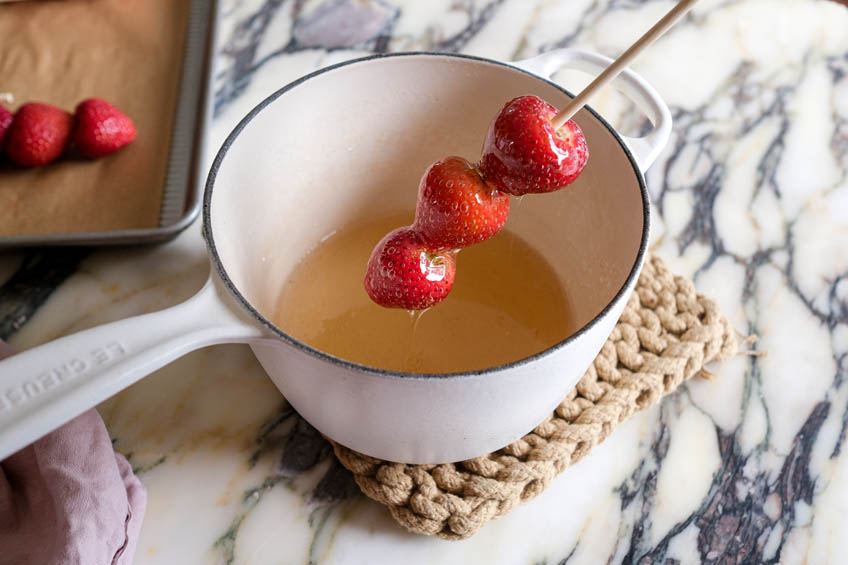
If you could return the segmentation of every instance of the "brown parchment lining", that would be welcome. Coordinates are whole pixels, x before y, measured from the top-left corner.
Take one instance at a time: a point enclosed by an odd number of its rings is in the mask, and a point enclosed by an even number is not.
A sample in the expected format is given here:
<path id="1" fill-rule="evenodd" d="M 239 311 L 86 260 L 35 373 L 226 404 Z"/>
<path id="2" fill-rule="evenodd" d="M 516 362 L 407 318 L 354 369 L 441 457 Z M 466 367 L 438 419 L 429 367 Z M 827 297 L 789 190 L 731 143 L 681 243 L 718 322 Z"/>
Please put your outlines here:
<path id="1" fill-rule="evenodd" d="M 189 9 L 189 0 L 67 0 L 0 4 L 0 92 L 10 92 L 16 97 L 12 109 L 28 101 L 48 102 L 72 112 L 78 102 L 91 97 L 105 98 L 132 117 L 138 132 L 135 142 L 114 155 L 94 161 L 63 159 L 45 167 L 21 170 L 5 162 L 0 166 L 0 236 L 66 233 L 158 227 Z"/>

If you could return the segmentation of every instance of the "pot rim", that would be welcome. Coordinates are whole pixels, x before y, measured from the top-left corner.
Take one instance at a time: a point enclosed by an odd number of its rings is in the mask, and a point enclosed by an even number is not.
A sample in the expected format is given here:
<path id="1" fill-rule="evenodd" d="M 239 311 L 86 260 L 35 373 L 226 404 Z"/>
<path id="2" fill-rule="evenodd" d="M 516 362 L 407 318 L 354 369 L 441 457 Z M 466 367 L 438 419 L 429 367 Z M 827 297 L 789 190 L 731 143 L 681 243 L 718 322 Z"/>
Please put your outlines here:
<path id="1" fill-rule="evenodd" d="M 416 51 L 412 52 L 375 54 L 337 63 L 314 71 L 291 82 L 272 93 L 259 103 L 234 127 L 217 152 L 207 177 L 202 204 L 202 228 L 206 244 L 214 267 L 223 284 L 240 305 L 258 322 L 286 343 L 319 360 L 331 363 L 356 372 L 384 378 L 419 379 L 453 379 L 486 375 L 516 368 L 531 363 L 572 343 L 588 332 L 605 317 L 624 297 L 628 288 L 633 285 L 646 255 L 650 230 L 650 204 L 643 172 L 639 168 L 632 153 L 616 130 L 590 106 L 584 106 L 612 135 L 626 155 L 638 180 L 643 211 L 643 224 L 639 249 L 627 277 L 615 295 L 598 314 L 565 339 L 533 355 L 508 363 L 473 371 L 442 373 L 418 373 L 387 370 L 350 361 L 340 358 L 308 345 L 280 329 L 257 310 L 238 289 L 229 276 L 218 253 L 211 223 L 211 199 L 218 171 L 231 147 L 245 128 L 265 108 L 289 91 L 320 75 L 344 67 L 380 59 L 411 57 L 455 58 L 493 65 L 530 76 L 551 86 L 573 98 L 573 93 L 548 79 L 508 63 L 488 58 L 465 54 Z"/>

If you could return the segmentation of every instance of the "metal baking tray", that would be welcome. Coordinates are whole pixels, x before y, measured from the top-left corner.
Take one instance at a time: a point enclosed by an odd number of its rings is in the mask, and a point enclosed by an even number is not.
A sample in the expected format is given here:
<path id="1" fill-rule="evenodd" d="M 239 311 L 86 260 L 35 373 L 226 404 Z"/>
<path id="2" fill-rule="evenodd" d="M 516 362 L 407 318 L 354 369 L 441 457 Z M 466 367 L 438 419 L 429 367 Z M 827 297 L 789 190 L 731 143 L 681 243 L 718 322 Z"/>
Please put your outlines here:
<path id="1" fill-rule="evenodd" d="M 176 105 L 158 227 L 150 228 L 36 235 L 0 236 L 0 248 L 36 246 L 83 245 L 120 245 L 159 242 L 174 238 L 195 220 L 200 210 L 205 176 L 204 160 L 208 129 L 211 121 L 212 60 L 217 30 L 219 5 L 217 0 L 192 0 L 190 5 L 179 91 Z"/>

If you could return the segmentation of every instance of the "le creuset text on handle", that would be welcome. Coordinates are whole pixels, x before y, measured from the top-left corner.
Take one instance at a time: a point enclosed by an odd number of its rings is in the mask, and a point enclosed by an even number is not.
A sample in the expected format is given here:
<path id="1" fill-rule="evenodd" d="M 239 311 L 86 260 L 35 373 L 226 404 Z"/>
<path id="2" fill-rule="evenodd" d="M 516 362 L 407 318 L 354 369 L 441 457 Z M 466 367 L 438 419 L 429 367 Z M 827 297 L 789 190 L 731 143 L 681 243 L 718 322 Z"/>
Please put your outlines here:
<path id="1" fill-rule="evenodd" d="M 168 309 L 113 322 L 58 339 L 15 355 L 0 362 L 0 459 L 4 458 L 173 360 L 193 350 L 213 344 L 255 341 L 264 335 L 259 327 L 246 321 L 224 302 L 215 283 L 211 279 L 196 295 L 187 301 Z"/>

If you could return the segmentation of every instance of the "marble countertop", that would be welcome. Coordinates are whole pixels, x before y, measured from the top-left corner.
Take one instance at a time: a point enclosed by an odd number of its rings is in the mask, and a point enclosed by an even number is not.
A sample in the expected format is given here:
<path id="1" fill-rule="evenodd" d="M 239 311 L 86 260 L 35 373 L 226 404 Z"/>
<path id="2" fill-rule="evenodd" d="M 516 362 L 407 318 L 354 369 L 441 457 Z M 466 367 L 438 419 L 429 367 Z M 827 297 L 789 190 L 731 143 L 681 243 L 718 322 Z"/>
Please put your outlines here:
<path id="1" fill-rule="evenodd" d="M 590 455 L 560 476 L 546 492 L 460 543 L 405 534 L 382 507 L 359 494 L 349 475 L 330 457 L 326 442 L 287 407 L 246 346 L 217 346 L 189 354 L 99 406 L 118 451 L 125 453 L 148 489 L 148 506 L 135 561 L 138 565 L 185 563 L 412 564 L 781 563 L 843 563 L 848 529 L 848 449 L 848 108 L 848 9 L 824 0 L 701 0 L 692 13 L 634 65 L 671 106 L 675 122 L 670 143 L 646 176 L 655 210 L 654 248 L 678 273 L 694 277 L 697 289 L 714 297 L 740 332 L 757 334 L 765 357 L 737 357 L 715 368 L 717 379 L 689 384 L 657 406 L 630 419 Z M 209 147 L 210 156 L 240 117 L 273 90 L 318 67 L 374 52 L 425 50 L 471 53 L 509 62 L 561 46 L 582 46 L 614 57 L 673 5 L 669 1 L 595 0 L 326 0 L 223 0 L 215 74 L 215 115 Z M 197 223 L 170 244 L 127 250 L 40 250 L 0 253 L 0 336 L 22 349 L 98 324 L 176 304 L 200 289 L 209 268 Z M 638 130 L 644 123 L 609 94 L 593 105 L 623 130 Z M 579 89 L 586 77 L 558 77 L 570 89 Z"/>

